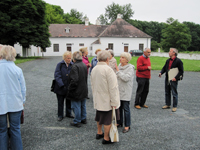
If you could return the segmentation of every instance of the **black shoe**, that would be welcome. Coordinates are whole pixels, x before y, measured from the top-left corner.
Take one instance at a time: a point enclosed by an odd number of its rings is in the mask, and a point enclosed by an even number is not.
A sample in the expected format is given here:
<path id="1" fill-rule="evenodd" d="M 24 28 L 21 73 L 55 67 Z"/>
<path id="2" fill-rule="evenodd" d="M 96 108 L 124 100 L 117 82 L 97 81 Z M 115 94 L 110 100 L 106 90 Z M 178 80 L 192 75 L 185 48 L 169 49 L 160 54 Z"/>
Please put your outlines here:
<path id="1" fill-rule="evenodd" d="M 74 118 L 74 116 L 70 115 L 66 115 L 66 117 L 70 118 Z"/>
<path id="2" fill-rule="evenodd" d="M 87 120 L 85 119 L 83 120 L 81 120 L 82 125 L 83 124 L 87 124 Z"/>
<path id="3" fill-rule="evenodd" d="M 62 121 L 63 119 L 63 117 L 58 117 L 57 119 L 58 121 Z"/>
<path id="4" fill-rule="evenodd" d="M 100 139 L 104 137 L 104 133 L 100 134 L 96 134 L 96 139 Z"/>
<path id="5" fill-rule="evenodd" d="M 129 131 L 130 129 L 130 127 L 127 129 L 124 128 L 122 132 L 125 133 Z"/>
<path id="6" fill-rule="evenodd" d="M 80 128 L 81 127 L 80 123 L 75 124 L 74 122 L 71 122 L 70 125 L 73 126 Z"/>
<path id="7" fill-rule="evenodd" d="M 104 138 L 102 141 L 102 144 L 112 144 L 114 143 L 110 141 L 112 140 L 106 141 Z"/>

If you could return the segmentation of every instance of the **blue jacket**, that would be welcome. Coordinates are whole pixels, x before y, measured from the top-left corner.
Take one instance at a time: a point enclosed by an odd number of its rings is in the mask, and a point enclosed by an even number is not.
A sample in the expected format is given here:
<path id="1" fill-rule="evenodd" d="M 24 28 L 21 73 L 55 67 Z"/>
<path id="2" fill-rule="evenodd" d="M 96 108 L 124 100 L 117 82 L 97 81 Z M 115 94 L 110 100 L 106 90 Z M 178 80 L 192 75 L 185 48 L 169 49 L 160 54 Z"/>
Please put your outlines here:
<path id="1" fill-rule="evenodd" d="M 56 81 L 55 87 L 54 89 L 54 93 L 61 95 L 65 95 L 67 94 L 67 90 L 69 85 L 69 81 L 68 80 L 69 74 L 71 70 L 72 66 L 73 63 L 71 62 L 67 68 L 67 66 L 64 60 L 62 60 L 62 61 L 58 63 L 55 70 L 54 77 Z"/>
<path id="2" fill-rule="evenodd" d="M 95 66 L 96 66 L 98 61 L 97 58 L 98 57 L 94 57 L 91 62 L 90 74 L 92 70 Z"/>

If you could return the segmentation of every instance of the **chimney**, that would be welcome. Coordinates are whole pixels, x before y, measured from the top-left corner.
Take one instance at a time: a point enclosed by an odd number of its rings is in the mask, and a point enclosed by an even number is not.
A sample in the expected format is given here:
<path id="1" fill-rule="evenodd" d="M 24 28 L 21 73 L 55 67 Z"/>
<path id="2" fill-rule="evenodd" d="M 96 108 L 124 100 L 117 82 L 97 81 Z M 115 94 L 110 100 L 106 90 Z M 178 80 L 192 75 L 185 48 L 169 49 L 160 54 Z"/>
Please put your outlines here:
<path id="1" fill-rule="evenodd" d="M 122 18 L 122 16 L 123 15 L 119 14 L 117 15 L 117 19 Z"/>
<path id="2" fill-rule="evenodd" d="M 96 25 L 101 25 L 99 18 L 97 18 L 96 23 Z"/>
<path id="3" fill-rule="evenodd" d="M 85 26 L 88 26 L 89 24 L 89 18 L 86 18 L 85 21 Z"/>

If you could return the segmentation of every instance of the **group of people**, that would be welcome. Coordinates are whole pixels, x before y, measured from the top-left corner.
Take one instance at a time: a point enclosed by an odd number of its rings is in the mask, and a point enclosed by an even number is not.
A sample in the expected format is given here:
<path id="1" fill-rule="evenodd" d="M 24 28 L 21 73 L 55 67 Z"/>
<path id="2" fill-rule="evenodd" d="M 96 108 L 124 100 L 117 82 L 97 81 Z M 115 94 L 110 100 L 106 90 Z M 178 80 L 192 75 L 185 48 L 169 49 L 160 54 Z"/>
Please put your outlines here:
<path id="1" fill-rule="evenodd" d="M 109 131 L 111 126 L 112 110 L 113 106 L 115 108 L 118 127 L 124 127 L 122 131 L 124 134 L 130 130 L 131 122 L 130 101 L 132 96 L 134 73 L 135 67 L 129 63 L 132 57 L 127 51 L 120 54 L 120 63 L 118 66 L 112 50 L 104 50 L 98 49 L 95 51 L 96 57 L 94 57 L 90 63 L 87 56 L 88 52 L 87 48 L 82 48 L 78 51 L 74 52 L 72 57 L 71 52 L 65 52 L 63 56 L 63 60 L 57 65 L 55 73 L 55 78 L 57 82 L 57 88 L 55 90 L 58 100 L 58 121 L 63 120 L 63 103 L 66 98 L 66 116 L 75 119 L 70 124 L 76 127 L 81 127 L 81 123 L 85 124 L 87 123 L 86 102 L 86 98 L 88 98 L 88 89 L 87 84 L 88 74 L 90 74 L 94 108 L 96 111 L 95 121 L 97 122 L 97 130 L 96 139 L 103 138 L 102 144 L 107 144 L 111 143 L 109 136 Z M 161 108 L 166 109 L 171 107 L 171 90 L 173 97 L 173 107 L 172 111 L 175 112 L 177 108 L 178 98 L 177 86 L 179 78 L 183 75 L 183 64 L 181 60 L 177 58 L 178 50 L 174 48 L 170 48 L 169 54 L 170 60 L 169 58 L 159 74 L 159 78 L 164 73 L 166 73 L 165 90 L 165 105 Z M 138 58 L 137 63 L 136 77 L 137 87 L 134 107 L 138 109 L 149 107 L 145 104 L 149 91 L 149 85 L 151 77 L 151 65 L 150 58 L 151 51 L 149 48 L 145 48 L 143 55 Z M 178 67 L 179 73 L 168 83 L 168 72 L 170 69 Z M 66 90 L 61 97 L 58 88 Z M 72 108 L 75 116 L 72 116 L 71 111 Z M 104 133 L 102 130 L 102 124 L 104 128 Z M 63 68 L 60 64 L 64 64 Z M 71 103 L 71 109 L 70 108 L 70 101 Z"/>
<path id="2" fill-rule="evenodd" d="M 103 137 L 102 144 L 108 144 L 112 143 L 109 136 L 112 119 L 112 108 L 115 108 L 117 123 L 118 127 L 124 127 L 122 132 L 126 133 L 130 130 L 131 122 L 130 102 L 132 95 L 133 87 L 134 71 L 135 67 L 129 63 L 132 57 L 127 51 L 120 54 L 120 63 L 118 66 L 112 50 L 104 50 L 98 49 L 94 52 L 97 56 L 92 59 L 91 64 L 87 56 L 88 52 L 87 48 L 85 47 L 73 53 L 66 51 L 63 55 L 63 60 L 57 64 L 54 75 L 56 82 L 54 90 L 56 94 L 58 103 L 58 116 L 57 120 L 61 122 L 64 117 L 64 101 L 66 105 L 65 117 L 73 118 L 73 121 L 69 125 L 77 127 L 81 127 L 81 124 L 87 124 L 86 100 L 88 97 L 88 74 L 90 74 L 91 85 L 93 97 L 93 104 L 96 111 L 95 121 L 97 122 L 97 130 L 96 139 L 101 139 Z M 26 98 L 26 88 L 25 81 L 22 70 L 15 65 L 16 50 L 12 46 L 0 45 L 0 86 L 1 84 L 0 96 L 0 149 L 4 150 L 8 150 L 8 121 L 10 125 L 9 133 L 10 137 L 11 149 L 23 149 L 22 144 L 20 128 L 20 119 Z M 174 48 L 170 48 L 169 57 L 159 74 L 160 78 L 162 74 L 166 73 L 165 86 L 165 105 L 161 108 L 168 109 L 171 107 L 171 91 L 173 96 L 173 106 L 172 110 L 174 113 L 177 109 L 178 101 L 178 94 L 177 90 L 178 82 L 183 75 L 183 64 L 181 60 L 177 58 L 178 50 Z M 138 58 L 136 74 L 137 87 L 134 106 L 138 109 L 145 108 L 149 107 L 145 104 L 149 90 L 149 81 L 151 78 L 151 63 L 149 57 L 152 51 L 148 48 L 145 48 L 143 55 Z M 176 76 L 170 80 L 168 80 L 169 76 L 168 77 L 169 70 L 177 67 L 178 71 Z M 102 126 L 105 128 L 103 133 Z"/>
<path id="3" fill-rule="evenodd" d="M 0 99 L 0 150 L 7 150 L 9 146 L 8 141 L 10 141 L 10 148 L 15 150 L 21 150 L 23 149 L 20 129 L 21 117 L 22 110 L 24 109 L 24 105 L 26 98 L 26 88 L 25 81 L 22 70 L 17 66 L 14 63 L 16 55 L 16 51 L 12 46 L 4 45 L 0 45 Z M 8 128 L 8 123 L 9 125 L 9 131 Z"/>

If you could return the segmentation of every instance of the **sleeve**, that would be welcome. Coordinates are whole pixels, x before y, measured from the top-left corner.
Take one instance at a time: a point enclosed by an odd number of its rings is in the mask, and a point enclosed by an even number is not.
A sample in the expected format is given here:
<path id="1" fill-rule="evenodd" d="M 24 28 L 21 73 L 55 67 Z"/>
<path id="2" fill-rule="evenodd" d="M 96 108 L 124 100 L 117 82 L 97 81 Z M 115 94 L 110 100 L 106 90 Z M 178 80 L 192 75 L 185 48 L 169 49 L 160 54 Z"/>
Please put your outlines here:
<path id="1" fill-rule="evenodd" d="M 23 103 L 25 103 L 26 99 L 26 85 L 24 77 L 22 70 L 21 72 L 20 79 L 19 80 L 21 89 L 21 93 L 23 98 Z"/>
<path id="2" fill-rule="evenodd" d="M 118 108 L 120 105 L 120 99 L 118 85 L 117 79 L 116 75 L 113 70 L 109 70 L 108 73 L 107 77 L 108 85 L 109 92 L 111 100 L 111 106 L 114 106 L 112 107 L 116 106 Z"/>
<path id="3" fill-rule="evenodd" d="M 179 59 L 178 66 L 179 71 L 175 78 L 176 78 L 177 81 L 179 79 L 181 75 L 183 75 L 184 72 L 183 65 L 182 61 Z"/>
<path id="4" fill-rule="evenodd" d="M 132 66 L 131 66 L 127 68 L 127 72 L 123 72 L 119 70 L 120 71 L 116 72 L 117 77 L 121 79 L 122 81 L 126 82 L 130 81 L 133 76 L 134 72 L 134 70 Z"/>
<path id="5" fill-rule="evenodd" d="M 148 66 L 144 66 L 143 63 L 143 61 L 140 56 L 137 61 L 137 70 L 139 71 L 143 71 L 148 70 Z M 142 57 L 143 57 L 143 56 L 142 55 Z"/>
<path id="6" fill-rule="evenodd" d="M 160 72 L 161 74 L 161 75 L 166 72 L 166 67 L 168 59 Z"/>
<path id="7" fill-rule="evenodd" d="M 54 77 L 59 87 L 65 86 L 64 85 L 64 84 L 62 80 L 61 67 L 62 64 L 60 63 L 58 64 L 57 64 L 54 75 Z"/>
<path id="8" fill-rule="evenodd" d="M 78 72 L 78 68 L 76 66 L 72 66 L 72 68 L 70 72 L 69 81 L 70 81 L 68 89 L 70 91 L 72 91 L 76 89 L 78 85 L 79 77 Z"/>

